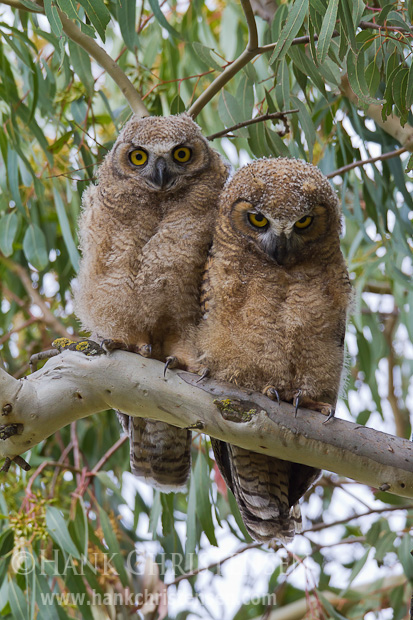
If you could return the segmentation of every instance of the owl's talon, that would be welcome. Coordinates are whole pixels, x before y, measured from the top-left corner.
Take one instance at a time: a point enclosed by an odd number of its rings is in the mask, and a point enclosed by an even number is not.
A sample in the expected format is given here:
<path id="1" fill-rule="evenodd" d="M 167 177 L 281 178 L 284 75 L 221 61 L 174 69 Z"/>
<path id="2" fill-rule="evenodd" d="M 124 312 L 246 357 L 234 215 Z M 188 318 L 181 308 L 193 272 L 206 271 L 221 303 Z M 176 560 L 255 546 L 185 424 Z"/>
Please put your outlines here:
<path id="1" fill-rule="evenodd" d="M 322 424 L 325 424 L 335 417 L 335 408 L 333 407 L 331 407 L 329 412 L 328 415 L 327 419 L 322 422 Z"/>
<path id="2" fill-rule="evenodd" d="M 146 344 L 139 347 L 137 352 L 142 356 L 146 358 L 150 358 L 152 354 L 152 345 L 150 344 Z"/>
<path id="3" fill-rule="evenodd" d="M 280 404 L 280 399 L 278 391 L 273 386 L 269 385 L 264 388 L 263 393 L 265 395 L 270 399 L 274 401 L 276 400 L 279 406 Z"/>
<path id="4" fill-rule="evenodd" d="M 109 339 L 103 339 L 100 344 L 100 345 L 106 352 L 110 352 L 114 350 L 128 350 L 128 346 L 126 343 L 108 338 Z"/>
<path id="5" fill-rule="evenodd" d="M 203 369 L 202 367 L 202 371 L 200 375 L 199 379 L 197 379 L 196 383 L 198 383 L 200 382 L 207 377 L 208 377 L 210 371 L 208 367 L 204 367 Z"/>
<path id="6" fill-rule="evenodd" d="M 301 401 L 302 391 L 300 390 L 298 390 L 295 395 L 293 400 L 293 404 L 295 408 L 295 410 L 294 417 L 297 417 L 298 409 Z"/>
<path id="7" fill-rule="evenodd" d="M 165 365 L 164 368 L 164 378 L 166 375 L 166 371 L 167 373 L 168 368 L 174 368 L 178 366 L 178 359 L 174 356 L 168 356 L 166 359 Z"/>

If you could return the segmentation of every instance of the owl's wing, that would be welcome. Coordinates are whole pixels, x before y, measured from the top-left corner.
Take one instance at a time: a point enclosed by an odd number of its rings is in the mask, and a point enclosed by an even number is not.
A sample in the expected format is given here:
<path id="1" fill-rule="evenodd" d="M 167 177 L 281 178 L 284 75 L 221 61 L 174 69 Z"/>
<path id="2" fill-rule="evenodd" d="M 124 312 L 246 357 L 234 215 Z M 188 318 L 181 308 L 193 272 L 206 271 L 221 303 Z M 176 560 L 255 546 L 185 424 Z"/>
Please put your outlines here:
<path id="1" fill-rule="evenodd" d="M 130 462 L 132 474 L 165 493 L 184 490 L 191 470 L 191 432 L 159 421 L 128 416 L 120 412 L 116 412 L 124 430 L 129 436 L 130 444 Z"/>

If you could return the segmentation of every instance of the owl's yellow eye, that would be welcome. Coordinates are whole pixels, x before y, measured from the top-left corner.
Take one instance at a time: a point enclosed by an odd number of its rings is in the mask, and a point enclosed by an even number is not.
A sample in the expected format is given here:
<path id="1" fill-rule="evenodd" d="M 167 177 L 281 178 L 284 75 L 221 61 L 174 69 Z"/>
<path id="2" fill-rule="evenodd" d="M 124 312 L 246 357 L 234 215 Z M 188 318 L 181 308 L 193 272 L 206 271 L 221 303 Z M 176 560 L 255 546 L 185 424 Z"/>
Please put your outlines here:
<path id="1" fill-rule="evenodd" d="M 254 227 L 259 228 L 263 228 L 267 226 L 268 224 L 268 220 L 260 213 L 254 213 L 250 212 L 249 214 L 248 212 L 248 219 L 249 221 Z"/>
<path id="2" fill-rule="evenodd" d="M 147 163 L 148 157 L 147 152 L 142 149 L 135 149 L 129 153 L 129 159 L 132 164 L 136 166 L 142 166 Z"/>
<path id="3" fill-rule="evenodd" d="M 305 229 L 309 227 L 313 220 L 313 216 L 305 216 L 295 222 L 295 228 L 300 229 L 300 230 Z"/>
<path id="4" fill-rule="evenodd" d="M 173 152 L 173 157 L 176 161 L 180 163 L 184 163 L 188 162 L 191 157 L 192 153 L 191 149 L 187 147 L 180 146 L 180 147 L 175 148 Z"/>

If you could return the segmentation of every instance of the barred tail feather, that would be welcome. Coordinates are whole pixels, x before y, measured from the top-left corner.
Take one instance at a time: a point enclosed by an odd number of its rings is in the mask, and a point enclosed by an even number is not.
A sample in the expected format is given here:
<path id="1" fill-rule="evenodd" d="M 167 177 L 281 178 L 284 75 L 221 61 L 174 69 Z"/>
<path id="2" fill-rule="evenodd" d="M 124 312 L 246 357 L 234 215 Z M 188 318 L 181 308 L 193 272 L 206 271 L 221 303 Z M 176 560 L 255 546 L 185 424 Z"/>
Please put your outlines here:
<path id="1" fill-rule="evenodd" d="M 127 416 L 121 413 L 119 418 L 124 429 L 129 434 L 130 444 L 130 461 L 132 474 L 165 493 L 186 490 L 186 485 L 191 469 L 191 432 L 159 421 Z"/>

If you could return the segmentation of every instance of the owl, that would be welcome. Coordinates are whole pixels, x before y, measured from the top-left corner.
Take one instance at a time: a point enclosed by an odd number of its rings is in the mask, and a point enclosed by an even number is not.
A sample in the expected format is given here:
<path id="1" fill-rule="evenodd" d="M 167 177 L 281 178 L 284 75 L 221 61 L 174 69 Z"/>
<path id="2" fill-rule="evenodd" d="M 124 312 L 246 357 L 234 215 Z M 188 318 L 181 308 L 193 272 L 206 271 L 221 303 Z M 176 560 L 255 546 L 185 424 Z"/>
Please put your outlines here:
<path id="1" fill-rule="evenodd" d="M 280 158 L 257 160 L 239 170 L 222 192 L 213 242 L 204 278 L 202 295 L 205 314 L 195 335 L 202 361 L 215 379 L 232 382 L 293 404 L 321 411 L 332 417 L 337 399 L 343 366 L 346 319 L 352 296 L 348 273 L 340 248 L 339 236 L 341 224 L 338 200 L 329 182 L 315 166 L 296 159 Z M 248 532 L 258 541 L 280 540 L 289 542 L 299 528 L 301 518 L 298 501 L 320 474 L 315 468 L 262 455 L 213 439 L 212 444 L 218 466 L 228 486 L 234 494 Z"/>
<path id="2" fill-rule="evenodd" d="M 186 114 L 176 116 L 140 118 L 135 114 L 124 127 L 110 152 L 106 156 L 98 171 L 98 184 L 90 186 L 83 194 L 82 211 L 79 221 L 79 235 L 82 257 L 74 295 L 75 311 L 84 329 L 107 348 L 123 348 L 164 361 L 169 365 L 187 368 L 194 356 L 188 332 L 200 319 L 199 292 L 203 270 L 211 241 L 219 194 L 228 176 L 228 167 L 203 136 L 197 124 Z M 185 484 L 190 471 L 190 453 L 191 433 L 161 422 L 135 418 L 120 414 L 121 422 L 131 441 L 131 468 L 134 474 L 164 491 L 177 490 Z"/>

